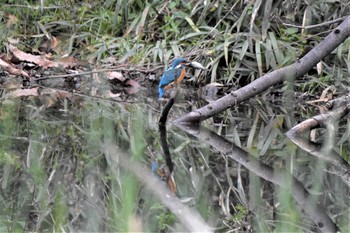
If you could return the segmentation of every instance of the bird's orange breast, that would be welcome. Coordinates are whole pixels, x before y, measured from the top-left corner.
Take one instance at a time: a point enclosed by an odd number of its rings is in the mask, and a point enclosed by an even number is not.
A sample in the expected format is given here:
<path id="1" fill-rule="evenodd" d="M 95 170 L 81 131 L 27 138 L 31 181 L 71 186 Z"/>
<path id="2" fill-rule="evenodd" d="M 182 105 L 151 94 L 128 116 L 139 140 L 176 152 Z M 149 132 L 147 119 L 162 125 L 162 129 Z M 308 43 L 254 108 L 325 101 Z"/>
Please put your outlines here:
<path id="1" fill-rule="evenodd" d="M 164 90 L 169 90 L 167 89 L 173 88 L 174 84 L 175 81 L 177 83 L 175 84 L 180 84 L 184 78 L 186 74 L 186 71 L 184 67 L 181 71 L 181 72 L 179 76 L 180 77 L 175 78 L 175 80 L 164 87 Z"/>
<path id="2" fill-rule="evenodd" d="M 186 71 L 184 67 L 181 71 L 180 76 L 176 79 L 176 83 L 179 84 L 181 83 L 184 78 L 186 74 Z"/>

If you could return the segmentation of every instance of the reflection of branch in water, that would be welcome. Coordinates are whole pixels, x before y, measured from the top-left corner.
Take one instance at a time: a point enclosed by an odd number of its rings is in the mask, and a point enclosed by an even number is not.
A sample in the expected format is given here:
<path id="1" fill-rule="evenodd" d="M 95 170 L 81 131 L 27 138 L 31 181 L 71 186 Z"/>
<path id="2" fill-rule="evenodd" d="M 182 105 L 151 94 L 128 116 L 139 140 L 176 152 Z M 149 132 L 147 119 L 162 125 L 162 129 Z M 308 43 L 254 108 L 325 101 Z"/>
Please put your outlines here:
<path id="1" fill-rule="evenodd" d="M 326 213 L 325 208 L 320 204 L 314 201 L 308 192 L 296 178 L 283 170 L 275 169 L 259 161 L 242 149 L 236 146 L 224 138 L 209 130 L 203 127 L 199 127 L 198 125 L 175 125 L 190 134 L 193 135 L 209 144 L 217 150 L 225 154 L 245 167 L 252 172 L 268 181 L 278 185 L 291 191 L 291 194 L 295 200 L 305 211 L 313 219 L 315 223 L 322 232 L 336 232 L 338 229 L 336 225 Z"/>
<path id="2" fill-rule="evenodd" d="M 333 145 L 332 146 L 333 140 L 330 140 L 331 136 L 330 135 L 334 133 L 334 130 L 329 129 L 341 118 L 348 114 L 350 110 L 350 106 L 349 104 L 344 107 L 340 107 L 332 111 L 322 114 L 316 116 L 310 119 L 308 119 L 300 123 L 287 132 L 287 136 L 298 146 L 305 151 L 317 157 L 327 161 L 335 165 L 327 169 L 327 172 L 331 173 L 338 176 L 342 179 L 344 183 L 350 187 L 350 167 L 348 163 L 336 152 L 332 149 Z M 302 138 L 302 134 L 316 128 L 317 127 L 326 126 L 328 129 L 328 135 L 326 135 L 327 139 L 324 146 L 315 143 L 303 137 Z"/>
<path id="3" fill-rule="evenodd" d="M 164 125 L 159 125 L 160 137 L 161 145 L 164 153 L 163 156 L 170 171 L 171 173 L 173 170 L 173 165 L 169 149 L 167 141 L 167 135 L 166 126 Z"/>
<path id="4" fill-rule="evenodd" d="M 103 145 L 103 147 L 108 164 L 113 170 L 118 170 L 118 166 L 121 166 L 122 168 L 131 172 L 146 186 L 146 188 L 159 198 L 164 205 L 172 211 L 172 212 L 178 219 L 183 225 L 187 229 L 192 232 L 213 232 L 210 228 L 200 215 L 200 214 L 182 203 L 175 195 L 168 190 L 159 185 L 159 180 L 152 176 L 150 171 L 136 161 L 132 161 L 126 153 L 125 153 L 116 146 L 111 144 Z"/>
<path id="5" fill-rule="evenodd" d="M 172 176 L 173 169 L 173 165 L 167 141 L 167 137 L 166 126 L 163 124 L 159 124 L 160 138 L 161 145 L 164 153 L 162 154 L 164 159 L 166 163 L 166 165 L 159 170 L 158 169 L 158 174 L 166 181 L 170 188 L 173 193 L 176 193 L 176 190 L 175 183 Z"/>

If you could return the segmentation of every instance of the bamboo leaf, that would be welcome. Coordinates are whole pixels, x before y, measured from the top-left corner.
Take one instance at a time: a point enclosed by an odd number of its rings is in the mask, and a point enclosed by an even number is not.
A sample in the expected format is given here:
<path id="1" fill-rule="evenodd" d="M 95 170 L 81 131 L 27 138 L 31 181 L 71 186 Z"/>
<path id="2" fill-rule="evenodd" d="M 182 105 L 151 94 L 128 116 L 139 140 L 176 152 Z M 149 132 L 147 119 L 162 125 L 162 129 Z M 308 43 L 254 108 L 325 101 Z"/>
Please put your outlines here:
<path id="1" fill-rule="evenodd" d="M 228 65 L 228 50 L 229 44 L 226 36 L 224 44 L 224 54 L 226 65 L 227 67 Z"/>
<path id="2" fill-rule="evenodd" d="M 279 47 L 275 36 L 273 32 L 269 32 L 269 35 L 271 42 L 273 50 L 274 53 L 278 64 L 280 65 L 278 66 L 282 66 L 284 62 L 284 57 L 282 52 L 281 52 Z"/>
<path id="3" fill-rule="evenodd" d="M 140 15 L 139 17 L 137 17 L 133 20 L 128 29 L 127 29 L 125 34 L 124 35 L 125 37 L 129 35 L 135 28 L 140 19 Z"/>
<path id="4" fill-rule="evenodd" d="M 239 57 L 239 60 L 243 60 L 243 59 L 246 55 L 249 45 L 249 42 L 246 40 L 245 40 L 242 47 Z"/>
<path id="5" fill-rule="evenodd" d="M 270 67 L 275 70 L 276 69 L 278 68 L 276 62 L 275 56 L 272 50 L 272 45 L 270 44 L 272 44 L 270 39 L 269 38 L 266 42 L 265 46 L 266 46 L 265 56 L 266 58 L 265 62 L 266 64 L 266 69 L 268 69 Z"/>
<path id="6" fill-rule="evenodd" d="M 194 33 L 189 33 L 179 39 L 179 41 L 182 41 L 195 37 L 206 35 L 209 33 L 207 32 L 196 32 Z"/>
<path id="7" fill-rule="evenodd" d="M 255 1 L 253 8 L 253 10 L 250 23 L 250 32 L 253 32 L 254 23 L 255 19 L 256 18 L 261 5 L 262 0 L 259 0 Z"/>
<path id="8" fill-rule="evenodd" d="M 258 66 L 259 74 L 260 78 L 263 74 L 262 62 L 261 49 L 260 44 L 260 40 L 256 40 L 255 43 L 256 59 Z"/>
<path id="9" fill-rule="evenodd" d="M 266 37 L 267 32 L 270 26 L 270 19 L 272 4 L 272 0 L 266 0 L 265 3 L 264 14 L 262 24 L 262 40 L 264 41 Z"/>
<path id="10" fill-rule="evenodd" d="M 160 47 L 160 43 L 159 39 L 156 43 L 156 45 L 153 49 L 153 63 L 156 64 L 157 58 L 159 54 L 160 55 L 160 50 L 161 50 Z M 160 56 L 159 56 L 159 58 L 162 62 L 162 57 Z"/>
<path id="11" fill-rule="evenodd" d="M 312 14 L 312 10 L 310 5 L 308 5 L 305 10 L 304 12 L 302 26 L 305 27 L 309 25 L 310 25 L 311 21 Z M 306 29 L 304 28 L 302 28 L 301 32 L 302 36 L 304 34 L 306 34 Z"/>
<path id="12" fill-rule="evenodd" d="M 185 19 L 191 27 L 195 32 L 199 33 L 201 31 L 196 26 L 192 20 L 187 16 L 186 15 Z"/>
<path id="13" fill-rule="evenodd" d="M 150 5 L 147 5 L 144 10 L 143 10 L 141 19 L 138 25 L 136 30 L 136 34 L 137 36 L 141 36 L 144 30 L 144 28 L 147 17 L 150 7 Z"/>
<path id="14" fill-rule="evenodd" d="M 181 55 L 181 51 L 180 53 L 179 46 L 175 43 L 171 43 L 171 47 L 175 57 L 180 57 Z"/>

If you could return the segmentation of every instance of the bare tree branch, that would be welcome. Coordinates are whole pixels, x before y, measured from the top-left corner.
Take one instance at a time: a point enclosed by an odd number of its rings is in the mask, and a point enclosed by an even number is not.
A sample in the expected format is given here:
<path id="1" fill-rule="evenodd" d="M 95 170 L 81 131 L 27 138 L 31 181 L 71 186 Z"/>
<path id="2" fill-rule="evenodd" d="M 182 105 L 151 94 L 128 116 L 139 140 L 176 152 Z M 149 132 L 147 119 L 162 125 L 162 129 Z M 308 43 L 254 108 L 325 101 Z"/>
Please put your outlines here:
<path id="1" fill-rule="evenodd" d="M 306 26 L 302 26 L 296 25 L 291 24 L 283 23 L 283 25 L 289 27 L 293 27 L 303 29 L 311 29 L 319 27 L 326 26 L 330 24 L 336 23 L 344 20 L 347 17 L 343 17 L 333 20 L 325 22 L 318 24 Z"/>
<path id="2" fill-rule="evenodd" d="M 346 39 L 350 36 L 350 17 L 348 17 L 319 44 L 303 57 L 292 64 L 286 67 L 276 70 L 261 77 L 249 84 L 203 107 L 189 113 L 175 120 L 175 123 L 184 123 L 195 122 L 197 123 L 207 119 L 256 95 L 268 89 L 269 87 L 287 80 L 293 81 L 294 79 L 302 76 L 306 73 L 320 61 L 335 49 Z"/>
<path id="3" fill-rule="evenodd" d="M 338 227 L 328 215 L 326 209 L 321 203 L 313 201 L 314 197 L 307 191 L 301 182 L 297 180 L 294 176 L 284 169 L 277 169 L 261 162 L 247 152 L 222 137 L 202 126 L 194 124 L 182 125 L 178 123 L 177 127 L 202 140 L 217 150 L 223 153 L 232 159 L 239 163 L 258 176 L 275 184 L 280 186 L 284 189 L 290 190 L 291 194 L 295 200 L 314 221 L 321 232 L 338 232 Z"/>

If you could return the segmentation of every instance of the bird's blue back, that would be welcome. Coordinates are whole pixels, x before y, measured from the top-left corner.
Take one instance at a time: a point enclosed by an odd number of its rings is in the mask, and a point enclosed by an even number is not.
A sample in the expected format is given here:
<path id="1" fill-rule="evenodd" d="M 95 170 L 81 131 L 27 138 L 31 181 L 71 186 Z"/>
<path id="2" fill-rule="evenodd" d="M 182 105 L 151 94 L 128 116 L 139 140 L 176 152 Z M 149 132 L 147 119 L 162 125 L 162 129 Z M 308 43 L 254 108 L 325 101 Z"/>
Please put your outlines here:
<path id="1" fill-rule="evenodd" d="M 174 60 L 171 67 L 163 74 L 159 83 L 159 98 L 161 98 L 163 96 L 164 92 L 164 87 L 171 83 L 172 82 L 177 78 L 179 77 L 183 68 L 185 68 L 185 65 L 181 65 L 180 67 L 176 67 L 181 63 L 187 61 L 183 58 L 178 58 Z"/>

